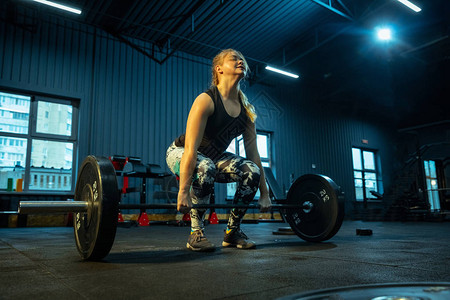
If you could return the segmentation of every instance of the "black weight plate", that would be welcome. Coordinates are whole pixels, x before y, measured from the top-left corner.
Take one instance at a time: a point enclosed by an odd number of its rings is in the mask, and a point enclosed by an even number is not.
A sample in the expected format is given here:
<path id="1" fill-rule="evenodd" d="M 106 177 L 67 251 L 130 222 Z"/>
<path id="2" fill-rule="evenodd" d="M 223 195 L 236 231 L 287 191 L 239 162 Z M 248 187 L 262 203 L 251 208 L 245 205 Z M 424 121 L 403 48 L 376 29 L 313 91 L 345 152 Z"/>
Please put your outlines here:
<path id="1" fill-rule="evenodd" d="M 84 212 L 76 213 L 74 217 L 74 229 L 77 248 L 82 258 L 86 260 L 99 260 L 105 257 L 110 251 L 114 241 L 117 226 L 118 216 L 118 206 L 120 198 L 117 181 L 114 168 L 109 159 L 102 157 L 88 156 L 83 162 L 79 172 L 75 192 L 75 201 L 85 201 L 89 202 L 88 211 Z"/>
<path id="2" fill-rule="evenodd" d="M 450 282 L 413 282 L 411 283 L 396 283 L 350 286 L 311 291 L 301 293 L 283 297 L 277 300 L 315 300 L 334 299 L 357 300 L 361 299 L 384 300 L 400 299 L 405 300 L 439 300 L 450 299 Z"/>
<path id="3" fill-rule="evenodd" d="M 307 241 L 318 242 L 324 241 L 329 239 L 335 235 L 341 226 L 344 216 L 344 199 L 338 186 L 328 176 L 313 174 L 307 174 L 298 178 L 289 189 L 287 199 L 287 204 L 301 204 L 308 201 L 312 203 L 312 209 L 306 209 L 302 208 L 296 209 L 286 209 L 284 213 L 286 220 L 290 225 L 294 232 L 301 238 Z"/>

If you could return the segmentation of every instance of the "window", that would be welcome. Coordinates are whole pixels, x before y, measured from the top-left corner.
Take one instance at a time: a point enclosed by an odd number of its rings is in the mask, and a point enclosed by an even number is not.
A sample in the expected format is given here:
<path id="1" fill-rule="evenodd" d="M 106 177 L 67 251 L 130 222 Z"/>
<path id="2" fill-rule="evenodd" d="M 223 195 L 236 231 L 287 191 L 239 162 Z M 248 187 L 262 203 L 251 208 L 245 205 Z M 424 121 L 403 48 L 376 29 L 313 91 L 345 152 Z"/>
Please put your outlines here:
<path id="1" fill-rule="evenodd" d="M 68 100 L 35 96 L 29 96 L 0 92 L 0 151 L 1 155 L 0 168 L 0 190 L 10 190 L 12 180 L 12 189 L 16 188 L 17 179 L 23 179 L 23 191 L 37 190 L 46 191 L 71 191 L 74 177 L 74 161 L 76 146 L 77 127 L 71 124 L 77 124 L 78 110 L 78 103 Z"/>
<path id="2" fill-rule="evenodd" d="M 440 204 L 438 185 L 438 181 L 436 169 L 436 162 L 432 160 L 425 160 L 424 163 L 425 174 L 426 180 L 426 189 L 431 211 L 438 211 L 441 209 Z"/>
<path id="3" fill-rule="evenodd" d="M 260 154 L 262 166 L 265 167 L 271 167 L 271 154 L 270 133 L 264 132 L 257 132 L 257 145 L 259 154 Z M 243 157 L 246 157 L 245 149 L 244 144 L 244 140 L 242 134 L 236 138 L 231 142 L 226 151 L 236 154 Z M 233 199 L 235 194 L 236 190 L 237 183 L 231 182 L 233 183 L 227 183 L 227 199 Z M 255 199 L 259 199 L 260 192 L 259 189 L 255 196 Z"/>
<path id="4" fill-rule="evenodd" d="M 352 148 L 353 165 L 354 183 L 355 187 L 356 201 L 365 201 L 368 199 L 376 199 L 377 197 L 371 194 L 371 191 L 379 192 L 380 187 L 381 183 L 378 179 L 378 175 L 376 165 L 376 156 L 374 151 L 357 148 Z"/>

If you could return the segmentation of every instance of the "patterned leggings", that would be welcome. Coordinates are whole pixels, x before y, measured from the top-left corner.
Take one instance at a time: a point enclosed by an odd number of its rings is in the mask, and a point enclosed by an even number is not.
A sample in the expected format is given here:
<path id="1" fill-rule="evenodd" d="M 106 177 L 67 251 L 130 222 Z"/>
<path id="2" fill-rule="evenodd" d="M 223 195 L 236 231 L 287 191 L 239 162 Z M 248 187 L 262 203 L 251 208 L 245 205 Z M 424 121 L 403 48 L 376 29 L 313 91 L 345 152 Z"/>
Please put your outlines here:
<path id="1" fill-rule="evenodd" d="M 260 180 L 260 171 L 257 165 L 253 162 L 249 160 L 228 152 L 223 153 L 218 159 L 214 161 L 197 151 L 197 162 L 193 177 L 192 186 L 190 191 L 193 204 L 208 204 L 211 194 L 214 190 L 214 182 L 226 183 L 233 182 L 237 182 L 237 190 L 233 200 L 233 204 L 249 204 L 253 199 L 258 189 Z M 177 147 L 173 142 L 169 147 L 166 153 L 166 162 L 171 171 L 178 176 L 180 175 L 180 166 L 181 158 L 184 152 L 184 147 Z M 204 216 L 207 209 L 191 209 L 190 213 L 191 219 L 191 227 L 193 231 L 204 229 Z M 228 227 L 230 229 L 238 228 L 246 212 L 246 209 L 237 209 L 235 208 L 231 210 Z"/>

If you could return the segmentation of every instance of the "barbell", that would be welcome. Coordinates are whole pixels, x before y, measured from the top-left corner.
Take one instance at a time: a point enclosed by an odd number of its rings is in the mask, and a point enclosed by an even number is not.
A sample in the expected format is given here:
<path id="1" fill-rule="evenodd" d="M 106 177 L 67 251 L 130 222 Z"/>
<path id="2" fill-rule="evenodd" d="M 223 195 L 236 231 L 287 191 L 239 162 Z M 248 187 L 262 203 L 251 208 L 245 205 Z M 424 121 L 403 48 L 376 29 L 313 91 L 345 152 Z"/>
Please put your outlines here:
<path id="1" fill-rule="evenodd" d="M 23 214 L 40 213 L 55 213 L 59 212 L 74 213 L 74 232 L 77 249 L 83 260 L 100 260 L 107 256 L 111 249 L 114 242 L 118 220 L 119 209 L 176 209 L 176 204 L 120 204 L 121 194 L 118 185 L 115 170 L 110 160 L 104 157 L 88 156 L 83 162 L 79 171 L 75 190 L 74 201 L 20 201 L 19 206 L 19 213 Z M 339 187 L 328 176 L 313 174 L 307 174 L 298 178 L 289 189 L 286 199 L 276 199 L 272 207 L 278 209 L 295 233 L 301 238 L 307 241 L 318 242 L 328 240 L 336 234 L 341 226 L 344 216 L 344 199 Z M 259 208 L 255 205 L 200 204 L 192 206 L 196 208 Z"/>

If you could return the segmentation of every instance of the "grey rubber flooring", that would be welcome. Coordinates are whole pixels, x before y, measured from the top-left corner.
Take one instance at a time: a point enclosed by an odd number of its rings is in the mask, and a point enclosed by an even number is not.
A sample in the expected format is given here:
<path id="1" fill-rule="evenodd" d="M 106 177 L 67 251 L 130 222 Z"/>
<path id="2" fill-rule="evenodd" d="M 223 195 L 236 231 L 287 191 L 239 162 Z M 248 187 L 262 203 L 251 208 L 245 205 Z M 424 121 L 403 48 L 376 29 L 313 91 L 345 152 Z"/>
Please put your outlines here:
<path id="1" fill-rule="evenodd" d="M 289 225 L 282 223 L 243 224 L 242 229 L 258 245 L 256 250 L 242 250 L 221 247 L 225 224 L 206 226 L 207 237 L 218 246 L 214 253 L 195 253 L 184 248 L 190 228 L 162 225 L 151 225 L 147 227 L 118 228 L 114 245 L 109 255 L 101 262 L 87 262 L 81 260 L 75 246 L 72 228 L 59 227 L 45 228 L 0 228 L 0 299 L 274 299 L 306 291 L 337 287 L 367 284 L 421 282 L 450 282 L 450 222 L 408 222 L 404 223 L 345 221 L 340 231 L 330 241 L 319 243 L 309 243 L 293 235 L 272 235 L 273 231 Z M 358 236 L 355 230 L 360 228 L 369 228 L 373 230 L 373 236 Z"/>

